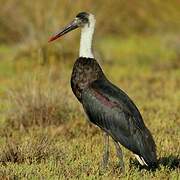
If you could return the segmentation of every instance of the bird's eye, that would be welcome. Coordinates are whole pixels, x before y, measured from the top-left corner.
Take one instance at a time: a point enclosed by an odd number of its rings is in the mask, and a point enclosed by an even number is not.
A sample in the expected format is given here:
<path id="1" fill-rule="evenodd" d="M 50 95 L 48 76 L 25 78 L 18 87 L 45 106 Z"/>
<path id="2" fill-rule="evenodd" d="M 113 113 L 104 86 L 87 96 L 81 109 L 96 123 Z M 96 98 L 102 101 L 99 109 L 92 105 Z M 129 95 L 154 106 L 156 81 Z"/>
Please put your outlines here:
<path id="1" fill-rule="evenodd" d="M 87 17 L 83 17 L 82 20 L 83 23 L 88 23 L 88 18 Z"/>
<path id="2" fill-rule="evenodd" d="M 79 26 L 83 26 L 88 23 L 89 23 L 88 18 L 76 18 L 77 23 Z"/>

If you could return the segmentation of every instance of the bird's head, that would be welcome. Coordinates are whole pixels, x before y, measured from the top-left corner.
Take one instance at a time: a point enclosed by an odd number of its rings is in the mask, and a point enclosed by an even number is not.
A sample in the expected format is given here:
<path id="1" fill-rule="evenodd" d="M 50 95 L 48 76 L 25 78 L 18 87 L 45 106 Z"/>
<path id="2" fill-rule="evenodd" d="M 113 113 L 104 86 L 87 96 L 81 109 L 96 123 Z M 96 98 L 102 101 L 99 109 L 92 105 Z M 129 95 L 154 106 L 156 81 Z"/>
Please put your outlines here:
<path id="1" fill-rule="evenodd" d="M 56 33 L 51 37 L 50 36 L 49 42 L 53 41 L 64 35 L 69 32 L 77 28 L 86 26 L 87 25 L 88 27 L 91 21 L 95 21 L 94 16 L 92 14 L 85 12 L 81 12 L 77 14 L 73 21 L 66 26 L 62 29 Z"/>

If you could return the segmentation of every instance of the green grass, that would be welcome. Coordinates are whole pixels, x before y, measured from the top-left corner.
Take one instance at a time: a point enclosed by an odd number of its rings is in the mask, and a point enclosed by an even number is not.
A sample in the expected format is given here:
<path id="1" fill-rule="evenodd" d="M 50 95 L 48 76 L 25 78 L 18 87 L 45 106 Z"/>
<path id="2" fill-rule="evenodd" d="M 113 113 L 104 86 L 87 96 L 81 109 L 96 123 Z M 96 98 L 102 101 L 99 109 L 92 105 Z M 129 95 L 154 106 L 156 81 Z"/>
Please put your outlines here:
<path id="1" fill-rule="evenodd" d="M 100 166 L 103 148 L 103 139 L 102 132 L 97 128 L 87 122 L 82 109 L 78 102 L 72 94 L 69 83 L 72 65 L 72 61 L 60 62 L 55 63 L 50 61 L 49 65 L 41 66 L 37 61 L 26 58 L 14 61 L 6 54 L 0 64 L 0 79 L 1 83 L 0 94 L 0 110 L 1 114 L 0 121 L 1 127 L 0 132 L 1 138 L 0 143 L 1 147 L 0 154 L 0 178 L 39 179 L 121 179 L 178 179 L 180 174 L 178 165 L 179 161 L 180 146 L 179 142 L 180 132 L 180 54 L 176 43 L 175 47 L 176 38 L 172 38 L 172 35 L 163 36 L 161 35 L 148 36 L 141 37 L 135 36 L 123 39 L 115 37 L 108 37 L 104 39 L 99 39 L 98 43 L 96 44 L 99 60 L 105 72 L 110 80 L 124 90 L 132 98 L 139 108 L 144 118 L 145 123 L 151 131 L 155 139 L 157 146 L 158 159 L 160 159 L 160 167 L 153 172 L 144 169 L 140 170 L 136 164 L 134 156 L 127 150 L 123 148 L 126 169 L 126 173 L 122 175 L 117 166 L 117 160 L 112 142 L 111 145 L 111 151 L 110 162 L 107 170 L 103 171 Z M 9 50 L 4 46 L 0 51 L 5 53 Z"/>

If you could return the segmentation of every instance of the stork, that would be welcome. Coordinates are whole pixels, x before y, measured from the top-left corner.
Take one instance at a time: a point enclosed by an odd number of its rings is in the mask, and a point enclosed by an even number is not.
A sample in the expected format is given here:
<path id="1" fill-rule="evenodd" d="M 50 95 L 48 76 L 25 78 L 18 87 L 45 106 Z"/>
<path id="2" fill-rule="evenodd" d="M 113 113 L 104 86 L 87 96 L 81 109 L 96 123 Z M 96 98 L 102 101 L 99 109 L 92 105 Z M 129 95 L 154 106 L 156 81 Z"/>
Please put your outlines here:
<path id="1" fill-rule="evenodd" d="M 109 156 L 109 136 L 113 139 L 116 149 L 120 167 L 123 172 L 125 171 L 125 168 L 123 160 L 123 154 L 121 149 L 121 145 L 133 152 L 140 164 L 146 166 L 150 167 L 154 166 L 157 162 L 156 150 L 156 146 L 152 136 L 150 132 L 143 122 L 143 119 L 137 107 L 125 92 L 110 82 L 106 77 L 100 66 L 97 61 L 94 57 L 92 50 L 92 42 L 95 26 L 96 21 L 94 15 L 86 12 L 80 12 L 74 19 L 71 23 L 51 37 L 48 42 L 50 42 L 55 40 L 67 33 L 77 28 L 81 27 L 81 34 L 79 56 L 76 61 L 73 68 L 71 79 L 71 87 L 74 94 L 79 101 L 82 105 L 85 112 L 90 122 L 94 124 L 104 131 L 105 135 L 104 151 L 103 156 L 102 164 L 104 168 L 107 167 Z"/>

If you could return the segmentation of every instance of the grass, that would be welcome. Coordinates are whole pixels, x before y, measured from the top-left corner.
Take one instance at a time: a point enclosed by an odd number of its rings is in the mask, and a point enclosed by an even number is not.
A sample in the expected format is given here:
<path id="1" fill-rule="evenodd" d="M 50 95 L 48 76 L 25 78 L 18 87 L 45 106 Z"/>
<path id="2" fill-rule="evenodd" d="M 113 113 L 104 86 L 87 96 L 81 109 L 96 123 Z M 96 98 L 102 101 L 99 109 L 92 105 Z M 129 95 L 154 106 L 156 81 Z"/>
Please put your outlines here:
<path id="1" fill-rule="evenodd" d="M 179 179 L 180 161 L 180 146 L 179 142 L 180 132 L 180 64 L 179 17 L 180 13 L 178 0 L 167 1 L 159 0 L 139 1 L 110 1 L 105 3 L 101 0 L 96 3 L 88 0 L 83 2 L 79 0 L 75 3 L 68 1 L 45 1 L 40 0 L 34 3 L 21 0 L 2 0 L 3 4 L 0 13 L 0 84 L 0 146 L 0 179 L 120 179 Z M 154 136 L 157 147 L 159 166 L 155 171 L 149 171 L 139 166 L 134 157 L 129 151 L 123 148 L 125 158 L 126 174 L 121 174 L 117 165 L 117 160 L 112 142 L 111 147 L 111 160 L 107 170 L 103 171 L 100 167 L 103 148 L 103 136 L 100 130 L 87 122 L 82 109 L 73 95 L 69 83 L 72 67 L 78 50 L 77 35 L 67 36 L 59 42 L 50 45 L 46 43 L 50 34 L 66 24 L 78 11 L 86 11 L 94 13 L 97 18 L 97 29 L 95 49 L 96 56 L 103 68 L 105 73 L 112 82 L 120 87 L 132 98 L 139 108 L 146 124 Z M 110 13 L 113 18 L 108 17 Z"/>
<path id="2" fill-rule="evenodd" d="M 167 34 L 166 36 L 157 33 L 157 35 L 138 37 L 140 36 L 132 36 L 122 39 L 115 37 L 100 38 L 96 44 L 97 51 L 97 55 L 102 66 L 109 79 L 129 94 L 139 108 L 144 118 L 144 121 L 151 131 L 155 139 L 159 162 L 159 167 L 154 171 L 149 171 L 138 166 L 133 155 L 123 147 L 126 169 L 125 175 L 121 174 L 117 166 L 117 160 L 112 142 L 110 162 L 107 170 L 103 171 L 100 167 L 103 148 L 103 139 L 102 132 L 97 128 L 87 122 L 82 109 L 73 95 L 71 91 L 69 83 L 71 71 L 73 63 L 68 57 L 65 61 L 53 61 L 53 57 L 50 57 L 49 64 L 42 66 L 31 57 L 23 57 L 18 60 L 13 60 L 5 54 L 14 50 L 4 46 L 0 49 L 3 59 L 0 64 L 1 83 L 0 96 L 0 121 L 1 127 L 0 132 L 1 138 L 0 143 L 1 147 L 0 154 L 0 177 L 6 179 L 119 179 L 179 179 L 179 160 L 180 146 L 179 142 L 180 132 L 180 100 L 180 53 L 178 47 L 180 42 L 177 39 L 178 35 Z"/>

